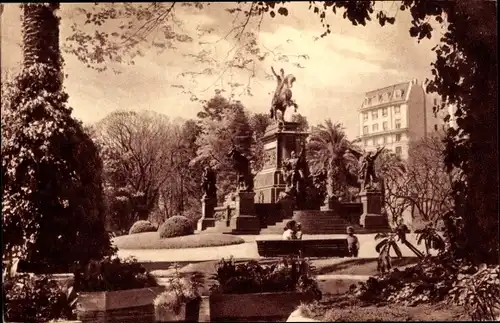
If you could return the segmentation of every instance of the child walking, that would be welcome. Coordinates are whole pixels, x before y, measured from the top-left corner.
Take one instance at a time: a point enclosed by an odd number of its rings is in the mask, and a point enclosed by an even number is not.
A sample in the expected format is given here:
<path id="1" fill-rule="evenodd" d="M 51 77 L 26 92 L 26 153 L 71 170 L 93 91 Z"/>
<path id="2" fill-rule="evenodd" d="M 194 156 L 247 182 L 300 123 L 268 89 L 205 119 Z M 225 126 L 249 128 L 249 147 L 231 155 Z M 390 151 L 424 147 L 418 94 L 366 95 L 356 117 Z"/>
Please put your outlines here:
<path id="1" fill-rule="evenodd" d="M 348 226 L 350 227 L 347 227 L 347 236 L 348 248 L 349 256 L 352 257 L 358 257 L 358 253 L 360 246 L 358 238 L 354 234 L 354 229 L 352 226 Z"/>

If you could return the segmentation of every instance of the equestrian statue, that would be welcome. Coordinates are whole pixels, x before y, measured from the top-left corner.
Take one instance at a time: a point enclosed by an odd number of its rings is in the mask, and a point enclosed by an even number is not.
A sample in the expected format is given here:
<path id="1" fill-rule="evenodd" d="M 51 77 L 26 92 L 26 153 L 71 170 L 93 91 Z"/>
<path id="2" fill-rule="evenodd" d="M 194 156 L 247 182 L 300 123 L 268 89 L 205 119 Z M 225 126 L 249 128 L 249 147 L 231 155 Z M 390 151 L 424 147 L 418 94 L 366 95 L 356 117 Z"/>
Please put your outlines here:
<path id="1" fill-rule="evenodd" d="M 279 76 L 276 72 L 272 66 L 271 68 L 272 72 L 276 78 L 277 82 L 277 85 L 272 101 L 270 113 L 270 117 L 274 120 L 284 122 L 284 115 L 287 108 L 293 106 L 296 113 L 298 106 L 292 98 L 292 93 L 291 89 L 296 79 L 292 74 L 285 75 L 284 71 L 281 67 Z M 281 117 L 278 117 L 277 111 L 281 111 Z"/>

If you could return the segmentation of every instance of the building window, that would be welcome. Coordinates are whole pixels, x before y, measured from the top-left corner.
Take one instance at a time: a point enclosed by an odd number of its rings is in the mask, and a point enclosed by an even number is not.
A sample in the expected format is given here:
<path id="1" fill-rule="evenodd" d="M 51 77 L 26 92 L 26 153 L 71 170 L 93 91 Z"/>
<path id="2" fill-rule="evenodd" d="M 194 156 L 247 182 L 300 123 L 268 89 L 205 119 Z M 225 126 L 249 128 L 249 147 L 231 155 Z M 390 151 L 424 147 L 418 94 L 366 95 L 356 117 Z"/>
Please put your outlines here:
<path id="1" fill-rule="evenodd" d="M 368 145 L 368 141 L 366 139 L 364 142 L 365 147 L 366 146 Z"/>
<path id="2" fill-rule="evenodd" d="M 381 93 L 378 97 L 378 101 L 381 102 L 383 102 L 383 96 Z"/>
<path id="3" fill-rule="evenodd" d="M 388 113 L 388 109 L 387 108 L 383 108 L 382 111 L 382 117 L 387 117 Z"/>
<path id="4" fill-rule="evenodd" d="M 372 111 L 372 119 L 375 120 L 378 118 L 378 111 Z"/>
<path id="5" fill-rule="evenodd" d="M 434 106 L 437 106 L 437 98 L 434 98 Z"/>
<path id="6" fill-rule="evenodd" d="M 395 152 L 397 156 L 401 156 L 402 152 L 402 148 L 400 146 L 396 146 L 398 147 L 395 147 Z"/>
<path id="7" fill-rule="evenodd" d="M 395 106 L 394 109 L 395 114 L 399 114 L 400 112 L 400 106 Z"/>
<path id="8" fill-rule="evenodd" d="M 396 129 L 400 129 L 401 127 L 401 121 L 400 119 L 396 119 L 395 122 L 395 127 Z"/>
<path id="9" fill-rule="evenodd" d="M 434 125 L 434 130 L 437 131 L 438 129 L 438 125 L 436 125 L 438 124 Z"/>
<path id="10" fill-rule="evenodd" d="M 367 112 L 363 112 L 363 119 L 364 121 L 368 120 L 368 113 Z"/>
<path id="11" fill-rule="evenodd" d="M 363 129 L 363 134 L 368 134 L 368 126 L 364 126 Z"/>
<path id="12" fill-rule="evenodd" d="M 389 101 L 391 98 L 391 92 L 387 92 L 387 94 L 386 94 Z"/>
<path id="13" fill-rule="evenodd" d="M 396 134 L 395 139 L 396 143 L 397 142 L 401 141 L 401 134 Z"/>
<path id="14" fill-rule="evenodd" d="M 372 131 L 374 132 L 378 131 L 378 124 L 373 124 L 372 127 Z"/>
<path id="15" fill-rule="evenodd" d="M 388 128 L 388 123 L 389 122 L 385 121 L 383 123 L 383 130 L 387 130 Z"/>
<path id="16" fill-rule="evenodd" d="M 405 93 L 405 91 L 403 90 L 401 90 L 401 98 L 403 98 Z"/>
<path id="17" fill-rule="evenodd" d="M 385 135 L 383 138 L 383 144 L 386 144 L 387 142 L 387 138 Z"/>

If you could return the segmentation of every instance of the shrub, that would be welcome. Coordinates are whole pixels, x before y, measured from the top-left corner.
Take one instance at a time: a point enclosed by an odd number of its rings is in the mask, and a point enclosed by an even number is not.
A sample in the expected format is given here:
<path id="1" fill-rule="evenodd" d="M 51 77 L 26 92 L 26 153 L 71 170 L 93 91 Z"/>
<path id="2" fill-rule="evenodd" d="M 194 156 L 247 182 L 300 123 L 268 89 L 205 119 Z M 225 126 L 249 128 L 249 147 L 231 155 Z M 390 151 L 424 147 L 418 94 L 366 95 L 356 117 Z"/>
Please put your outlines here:
<path id="1" fill-rule="evenodd" d="M 190 302 L 200 297 L 199 290 L 202 284 L 198 281 L 193 279 L 182 277 L 181 278 L 178 272 L 174 277 L 171 277 L 165 286 L 166 290 L 155 298 L 154 302 L 155 310 L 158 313 L 164 312 L 168 313 L 172 312 L 178 316 L 182 305 Z"/>
<path id="2" fill-rule="evenodd" d="M 150 273 L 134 259 L 130 258 L 123 260 L 117 257 L 107 257 L 100 261 L 92 261 L 84 268 L 75 273 L 75 281 L 74 286 L 77 291 L 87 292 L 110 291 L 123 290 L 158 286 L 157 282 L 154 276 Z"/>
<path id="3" fill-rule="evenodd" d="M 166 238 L 182 236 L 189 235 L 194 233 L 194 228 L 190 220 L 183 216 L 174 216 L 169 218 L 159 227 L 158 231 L 161 238 Z"/>
<path id="4" fill-rule="evenodd" d="M 451 300 L 455 303 L 464 307 L 472 320 L 490 320 L 497 321 L 500 310 L 500 271 L 499 266 L 488 267 L 484 264 L 477 269 L 473 268 L 474 274 L 459 274 L 453 288 L 450 291 Z"/>
<path id="5" fill-rule="evenodd" d="M 150 221 L 144 220 L 139 220 L 133 224 L 129 231 L 129 234 L 132 234 L 146 232 L 152 232 L 157 231 L 157 229 Z"/>
<path id="6" fill-rule="evenodd" d="M 307 260 L 301 259 L 283 259 L 282 261 L 268 265 L 262 265 L 255 261 L 250 261 L 242 264 L 236 265 L 232 259 L 226 260 L 222 259 L 216 266 L 216 274 L 212 277 L 216 280 L 216 284 L 212 287 L 212 291 L 221 293 L 234 294 L 294 291 L 312 293 L 317 299 L 321 299 L 321 292 L 316 281 L 311 274 L 312 270 L 311 266 Z"/>
<path id="7" fill-rule="evenodd" d="M 59 287 L 56 281 L 50 279 L 46 276 L 36 277 L 25 274 L 7 278 L 3 284 L 4 314 L 4 320 L 12 322 L 45 322 L 55 319 L 75 319 L 75 313 L 76 295 L 71 287 L 65 290 Z"/>

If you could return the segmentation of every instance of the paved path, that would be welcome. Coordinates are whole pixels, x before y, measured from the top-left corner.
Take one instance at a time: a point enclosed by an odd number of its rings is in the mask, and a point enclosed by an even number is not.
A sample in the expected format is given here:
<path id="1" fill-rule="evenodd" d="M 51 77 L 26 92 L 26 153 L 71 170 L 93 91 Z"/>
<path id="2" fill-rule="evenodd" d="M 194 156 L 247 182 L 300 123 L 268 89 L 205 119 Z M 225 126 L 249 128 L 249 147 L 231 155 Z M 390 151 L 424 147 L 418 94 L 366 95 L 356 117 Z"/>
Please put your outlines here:
<path id="1" fill-rule="evenodd" d="M 236 259 L 260 259 L 257 250 L 256 240 L 277 240 L 281 239 L 281 235 L 240 235 L 246 242 L 242 244 L 216 247 L 198 248 L 175 249 L 128 250 L 124 249 L 118 251 L 118 256 L 123 257 L 134 256 L 141 262 L 194 262 L 201 261 L 218 260 L 222 258 L 228 258 L 232 256 Z M 378 256 L 374 248 L 378 242 L 374 240 L 374 234 L 366 234 L 364 235 L 358 235 L 361 247 L 359 253 L 359 257 L 364 258 L 375 258 Z M 304 239 L 315 239 L 342 238 L 346 235 L 304 235 Z M 411 257 L 415 256 L 411 250 L 404 246 L 400 246 L 402 253 L 404 257 Z M 407 240 L 423 252 L 423 246 L 416 246 L 416 239 L 414 234 L 408 234 Z"/>

